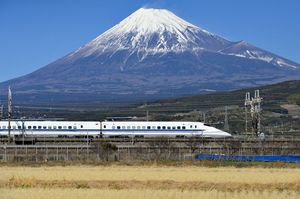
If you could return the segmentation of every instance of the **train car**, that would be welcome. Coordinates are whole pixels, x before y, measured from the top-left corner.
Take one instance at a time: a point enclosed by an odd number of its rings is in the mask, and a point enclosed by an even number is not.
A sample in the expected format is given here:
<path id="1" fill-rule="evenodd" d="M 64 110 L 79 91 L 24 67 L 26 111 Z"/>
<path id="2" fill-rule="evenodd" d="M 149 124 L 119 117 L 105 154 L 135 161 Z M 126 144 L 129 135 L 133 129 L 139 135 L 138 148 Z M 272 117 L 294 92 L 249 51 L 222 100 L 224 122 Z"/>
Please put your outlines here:
<path id="1" fill-rule="evenodd" d="M 179 122 L 169 121 L 106 121 L 102 122 L 98 121 L 25 121 L 11 121 L 11 136 L 17 136 L 22 135 L 34 137 L 111 137 L 191 137 L 195 136 L 200 137 L 205 137 L 218 138 L 229 137 L 232 136 L 228 133 L 206 125 L 200 122 L 185 122 L 177 121 Z M 8 136 L 8 121 L 0 121 L 0 136 Z"/>
<path id="2" fill-rule="evenodd" d="M 101 122 L 97 121 L 90 121 L 86 122 L 84 121 L 11 121 L 11 136 L 23 135 L 30 136 L 43 137 L 41 136 L 53 137 L 57 137 L 86 136 L 90 136 L 95 137 L 100 136 L 101 130 Z M 0 121 L 0 135 L 4 136 L 8 136 L 8 121 Z"/>
<path id="3" fill-rule="evenodd" d="M 191 136 L 205 137 L 218 138 L 229 137 L 232 136 L 228 133 L 220 130 L 213 127 L 208 126 L 200 122 L 185 122 L 177 121 L 179 122 L 169 121 L 103 121 L 102 124 L 102 135 L 105 137 L 193 137 Z"/>

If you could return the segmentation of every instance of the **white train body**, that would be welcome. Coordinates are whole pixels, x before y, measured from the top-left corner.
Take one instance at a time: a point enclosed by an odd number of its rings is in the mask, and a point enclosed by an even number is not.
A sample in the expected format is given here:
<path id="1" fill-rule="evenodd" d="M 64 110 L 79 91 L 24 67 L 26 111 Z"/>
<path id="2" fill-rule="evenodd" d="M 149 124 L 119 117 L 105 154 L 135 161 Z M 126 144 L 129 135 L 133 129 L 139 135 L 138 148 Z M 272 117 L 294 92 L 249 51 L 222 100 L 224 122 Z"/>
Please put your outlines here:
<path id="1" fill-rule="evenodd" d="M 179 121 L 175 122 L 171 121 L 106 121 L 102 122 L 96 121 L 23 121 L 11 121 L 11 136 L 17 136 L 23 134 L 27 136 L 46 137 L 52 136 L 61 137 L 87 136 L 98 137 L 191 137 L 195 136 L 200 137 L 205 137 L 218 138 L 228 137 L 232 136 L 228 133 L 206 125 L 200 122 L 183 122 Z M 0 136 L 8 136 L 8 121 L 0 121 Z"/>
<path id="2" fill-rule="evenodd" d="M 21 135 L 23 133 L 28 136 L 88 136 L 95 136 L 100 135 L 101 127 L 101 122 L 95 121 L 88 122 L 84 121 L 28 121 L 11 121 L 11 135 Z M 8 121 L 0 121 L 0 135 L 8 135 Z"/>
<path id="3" fill-rule="evenodd" d="M 102 132 L 104 136 L 127 136 L 132 137 L 136 136 L 151 137 L 160 137 L 164 136 L 169 137 L 183 136 L 188 137 L 194 136 L 205 137 L 225 137 L 232 136 L 228 133 L 212 127 L 207 126 L 202 123 L 198 122 L 183 122 L 163 121 L 165 122 L 159 121 L 136 121 L 134 122 L 130 121 L 114 122 L 108 121 L 110 122 L 102 122 Z"/>

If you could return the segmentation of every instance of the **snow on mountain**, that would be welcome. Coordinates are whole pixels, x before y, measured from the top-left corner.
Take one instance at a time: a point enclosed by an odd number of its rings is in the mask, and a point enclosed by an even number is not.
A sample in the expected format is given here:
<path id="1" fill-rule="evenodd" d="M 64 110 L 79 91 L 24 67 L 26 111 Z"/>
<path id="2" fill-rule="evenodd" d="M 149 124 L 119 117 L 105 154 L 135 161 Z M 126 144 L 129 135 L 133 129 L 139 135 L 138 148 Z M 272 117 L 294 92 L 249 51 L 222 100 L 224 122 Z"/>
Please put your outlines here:
<path id="1" fill-rule="evenodd" d="M 300 65 L 289 60 L 254 46 L 244 41 L 232 42 L 192 24 L 178 17 L 170 11 L 163 9 L 151 9 L 141 8 L 110 29 L 77 50 L 27 75 L 1 83 L 0 88 L 0 93 L 5 93 L 9 84 L 13 87 L 16 98 L 23 103 L 45 103 L 49 104 L 59 101 L 93 101 L 113 103 L 114 102 L 145 101 L 171 97 L 192 95 L 207 92 L 242 88 L 267 84 L 288 80 L 300 78 Z"/>
<path id="2" fill-rule="evenodd" d="M 231 42 L 196 26 L 178 17 L 170 11 L 163 9 L 157 9 L 141 8 L 135 12 L 121 22 L 102 34 L 86 45 L 82 47 L 69 56 L 78 56 L 78 55 L 86 57 L 92 55 L 98 55 L 108 52 L 112 54 L 121 50 L 128 50 L 132 52 L 129 55 L 135 52 L 142 53 L 141 59 L 145 58 L 148 54 L 175 52 L 191 51 L 212 50 L 217 50 L 223 48 Z"/>
<path id="3" fill-rule="evenodd" d="M 277 66 L 283 67 L 292 68 L 296 69 L 299 64 L 296 63 L 286 59 L 267 51 L 254 46 L 245 41 L 239 41 L 241 42 L 236 42 L 231 45 L 230 45 L 224 49 L 220 50 L 219 52 L 229 55 L 232 55 L 245 58 L 251 59 L 255 59 L 267 62 Z"/>
<path id="4" fill-rule="evenodd" d="M 127 61 L 133 58 L 141 62 L 148 56 L 165 54 L 171 52 L 178 53 L 189 52 L 197 55 L 203 51 L 211 51 L 224 54 L 236 56 L 249 59 L 255 59 L 267 62 L 277 66 L 292 68 L 297 68 L 298 64 L 256 47 L 244 41 L 234 42 L 229 41 L 215 34 L 211 33 L 180 18 L 168 10 L 164 9 L 141 8 L 122 21 L 90 42 L 69 55 L 67 59 L 72 60 L 79 58 L 94 56 L 94 57 L 101 56 L 105 54 L 107 58 L 102 60 L 106 60 L 122 54 L 120 70 L 124 70 Z"/>

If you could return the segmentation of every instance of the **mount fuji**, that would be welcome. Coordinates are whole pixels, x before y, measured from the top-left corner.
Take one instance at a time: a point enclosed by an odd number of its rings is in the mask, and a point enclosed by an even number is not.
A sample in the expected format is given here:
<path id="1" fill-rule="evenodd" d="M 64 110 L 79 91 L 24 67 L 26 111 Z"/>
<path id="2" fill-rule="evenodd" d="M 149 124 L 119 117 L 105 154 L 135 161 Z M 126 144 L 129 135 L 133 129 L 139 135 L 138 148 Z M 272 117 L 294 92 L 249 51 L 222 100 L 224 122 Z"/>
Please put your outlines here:
<path id="1" fill-rule="evenodd" d="M 143 101 L 172 97 L 183 96 L 221 90 L 230 90 L 267 84 L 294 79 L 300 79 L 300 65 L 294 62 L 254 46 L 245 41 L 233 42 L 211 33 L 180 18 L 168 10 L 160 9 L 141 8 L 110 29 L 77 50 L 27 75 L 1 83 L 0 88 L 1 93 L 6 91 L 8 84 L 13 88 L 16 101 L 23 103 L 44 103 L 93 101 L 105 103 Z"/>

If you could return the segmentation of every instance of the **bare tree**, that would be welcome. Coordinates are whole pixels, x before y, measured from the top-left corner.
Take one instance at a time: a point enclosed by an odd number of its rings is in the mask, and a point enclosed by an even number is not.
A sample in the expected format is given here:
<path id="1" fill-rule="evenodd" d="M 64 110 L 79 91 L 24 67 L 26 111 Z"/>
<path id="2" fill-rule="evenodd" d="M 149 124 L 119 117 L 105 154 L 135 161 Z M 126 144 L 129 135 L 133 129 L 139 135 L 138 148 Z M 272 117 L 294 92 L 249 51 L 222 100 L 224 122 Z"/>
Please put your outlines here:
<path id="1" fill-rule="evenodd" d="M 117 150 L 117 146 L 109 142 L 105 141 L 97 141 L 92 143 L 92 150 L 98 155 L 99 159 L 107 161 L 109 161 L 110 157 L 115 155 L 115 151 Z"/>

